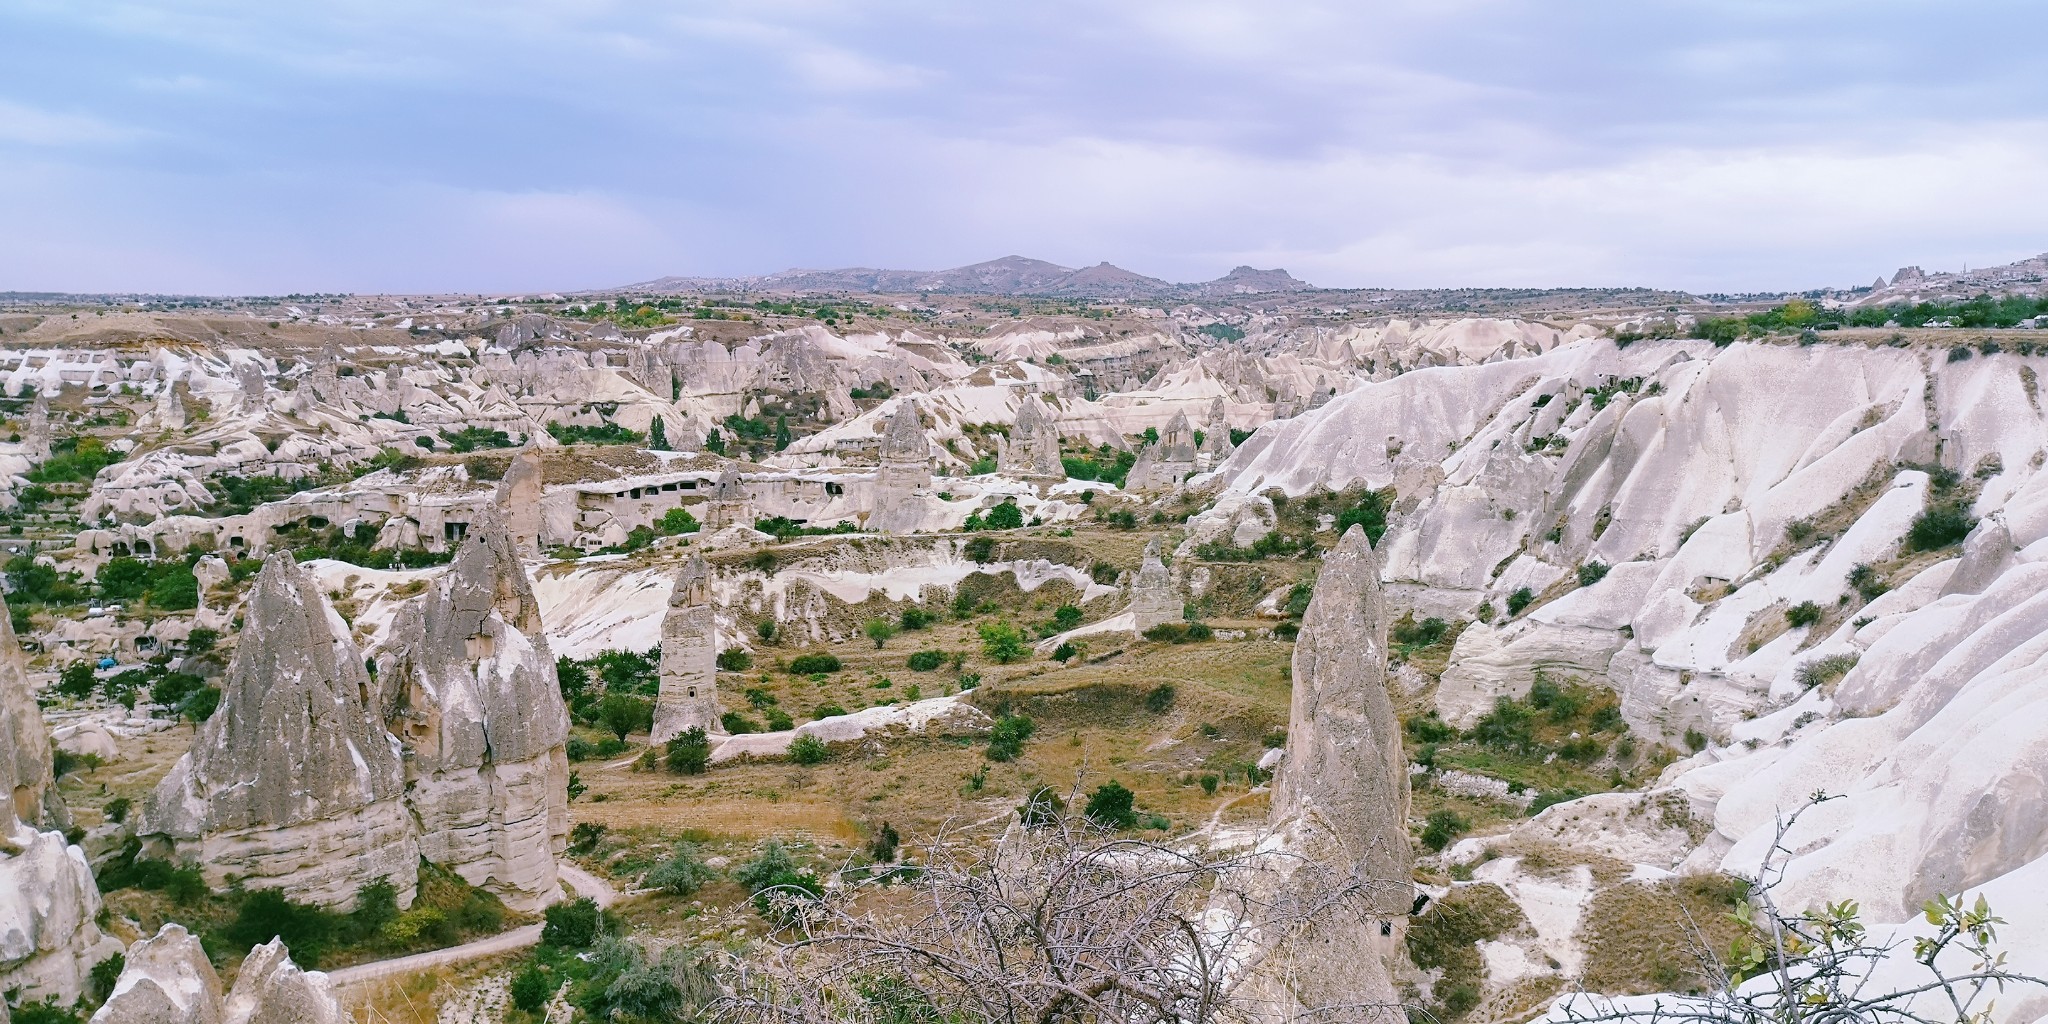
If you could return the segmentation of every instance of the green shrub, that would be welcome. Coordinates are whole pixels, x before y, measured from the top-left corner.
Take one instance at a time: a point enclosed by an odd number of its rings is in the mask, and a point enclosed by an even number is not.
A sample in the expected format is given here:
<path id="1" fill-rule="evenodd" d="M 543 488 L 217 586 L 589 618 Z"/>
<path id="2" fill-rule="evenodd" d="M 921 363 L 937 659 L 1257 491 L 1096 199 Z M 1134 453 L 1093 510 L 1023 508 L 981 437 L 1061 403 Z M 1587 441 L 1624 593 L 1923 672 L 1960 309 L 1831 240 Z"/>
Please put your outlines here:
<path id="1" fill-rule="evenodd" d="M 1051 655 L 1054 660 L 1063 664 L 1079 654 L 1079 650 L 1072 642 L 1061 642 L 1054 650 Z"/>
<path id="2" fill-rule="evenodd" d="M 1976 520 L 1969 515 L 1967 503 L 1958 500 L 1932 504 L 1916 516 L 1908 530 L 1905 548 L 1910 552 L 1933 551 L 1961 542 L 1976 525 Z"/>
<path id="3" fill-rule="evenodd" d="M 1137 819 L 1134 809 L 1134 794 L 1114 779 L 1098 787 L 1089 797 L 1085 806 L 1084 813 L 1089 820 L 1104 827 L 1119 829 L 1127 829 L 1133 826 Z"/>
<path id="4" fill-rule="evenodd" d="M 515 975 L 509 986 L 508 995 L 514 1007 L 527 1014 L 536 1014 L 547 1004 L 557 988 L 539 964 L 529 960 Z"/>
<path id="5" fill-rule="evenodd" d="M 1199 777 L 1199 784 L 1207 796 L 1213 797 L 1219 788 L 1221 780 L 1216 774 L 1208 773 Z"/>
<path id="6" fill-rule="evenodd" d="M 1163 683 L 1154 687 L 1146 693 L 1144 700 L 1146 709 L 1152 713 L 1157 714 L 1163 713 L 1173 706 L 1177 695 L 1175 687 L 1169 683 Z"/>
<path id="7" fill-rule="evenodd" d="M 666 769 L 672 773 L 691 775 L 701 774 L 708 766 L 711 753 L 711 745 L 705 729 L 701 727 L 694 727 L 666 741 L 664 759 Z"/>
<path id="8" fill-rule="evenodd" d="M 1021 754 L 1023 743 L 1035 732 L 1035 723 L 1028 716 L 1008 715 L 997 720 L 990 731 L 986 756 L 992 761 L 1005 762 L 1013 760 Z"/>
<path id="9" fill-rule="evenodd" d="M 1021 631 L 1013 624 L 1006 622 L 988 622 L 978 627 L 978 634 L 982 642 L 984 656 L 1001 664 L 1005 664 L 1030 657 L 1030 649 Z"/>
<path id="10" fill-rule="evenodd" d="M 737 735 L 757 733 L 762 731 L 761 725 L 738 711 L 727 711 L 721 717 L 721 725 L 728 734 Z"/>
<path id="11" fill-rule="evenodd" d="M 563 950 L 584 949 L 590 947 L 604 931 L 602 913 L 596 901 L 587 896 L 554 904 L 545 909 L 541 941 L 543 945 Z"/>
<path id="12" fill-rule="evenodd" d="M 830 757 L 829 748 L 825 742 L 813 735 L 804 735 L 796 738 L 788 748 L 788 756 L 791 761 L 800 765 L 814 765 L 822 763 Z"/>
<path id="13" fill-rule="evenodd" d="M 1440 852 L 1470 827 L 1469 822 L 1461 816 L 1451 810 L 1437 810 L 1428 815 L 1421 837 L 1422 843 L 1433 852 Z"/>
<path id="14" fill-rule="evenodd" d="M 1575 572 L 1578 583 L 1581 587 L 1589 587 L 1599 582 L 1609 571 L 1609 566 L 1599 561 L 1592 561 L 1580 565 Z"/>
<path id="15" fill-rule="evenodd" d="M 1785 615 L 1788 624 L 1794 628 L 1810 626 L 1819 623 L 1823 616 L 1823 609 L 1814 601 L 1805 601 L 1787 608 Z"/>
<path id="16" fill-rule="evenodd" d="M 717 877 L 716 871 L 706 865 L 698 855 L 696 848 L 691 843 L 678 843 L 670 857 L 648 873 L 643 881 L 645 885 L 662 890 L 677 898 L 688 898 Z"/>
<path id="17" fill-rule="evenodd" d="M 789 666 L 789 674 L 798 675 L 827 674 L 840 671 L 842 667 L 840 660 L 834 655 L 827 653 L 812 653 L 798 656 L 790 661 Z"/>
<path id="18" fill-rule="evenodd" d="M 935 618 L 933 614 L 918 606 L 909 606 L 902 611 L 899 618 L 900 628 L 906 631 L 926 629 L 931 625 Z"/>
<path id="19" fill-rule="evenodd" d="M 1508 596 L 1506 604 L 1510 616 L 1518 615 L 1533 602 L 1535 595 L 1531 589 L 1525 586 L 1517 589 Z"/>
<path id="20" fill-rule="evenodd" d="M 945 665 L 947 658 L 945 652 L 934 650 L 924 650 L 909 654 L 907 661 L 907 667 L 911 670 L 920 672 L 937 670 Z"/>
<path id="21" fill-rule="evenodd" d="M 1035 828 L 1055 822 L 1065 813 L 1065 803 L 1058 793 L 1049 786 L 1040 785 L 1031 792 L 1024 803 L 1018 807 L 1019 820 L 1026 828 Z"/>

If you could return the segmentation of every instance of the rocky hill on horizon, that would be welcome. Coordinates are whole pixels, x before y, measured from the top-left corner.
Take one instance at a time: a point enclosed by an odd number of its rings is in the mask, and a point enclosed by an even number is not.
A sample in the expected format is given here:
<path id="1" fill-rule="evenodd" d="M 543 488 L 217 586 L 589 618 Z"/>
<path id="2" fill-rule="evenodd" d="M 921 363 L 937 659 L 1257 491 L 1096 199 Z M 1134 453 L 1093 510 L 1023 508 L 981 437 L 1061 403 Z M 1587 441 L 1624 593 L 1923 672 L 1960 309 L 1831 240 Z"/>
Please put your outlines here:
<path id="1" fill-rule="evenodd" d="M 1207 298 L 1316 290 L 1282 269 L 1260 269 L 1240 265 L 1216 280 L 1197 283 L 1175 283 L 1136 273 L 1104 262 L 1078 270 L 1037 259 L 1014 255 L 939 272 L 864 268 L 793 269 L 765 275 L 732 278 L 666 277 L 621 287 L 619 291 L 672 292 L 737 291 L 807 293 L 843 291 L 885 294 L 927 293 L 1125 299 Z"/>

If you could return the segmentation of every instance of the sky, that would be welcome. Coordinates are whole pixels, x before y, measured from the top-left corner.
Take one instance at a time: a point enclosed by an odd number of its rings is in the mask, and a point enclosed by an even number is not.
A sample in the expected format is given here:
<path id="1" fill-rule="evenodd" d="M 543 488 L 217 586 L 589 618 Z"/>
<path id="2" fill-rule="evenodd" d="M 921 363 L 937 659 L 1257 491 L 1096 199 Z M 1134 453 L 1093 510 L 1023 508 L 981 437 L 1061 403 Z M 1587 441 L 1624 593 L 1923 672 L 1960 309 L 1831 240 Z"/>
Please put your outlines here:
<path id="1" fill-rule="evenodd" d="M 1909 263 L 1942 270 L 2007 262 L 2048 250 L 2048 4 L 2015 2 L 1312 0 L 1024 0 L 696 0 L 328 0 L 319 4 L 247 0 L 0 0 L 0 289 L 203 293 L 533 291 L 603 288 L 669 275 L 743 276 L 799 266 L 940 269 L 1016 253 L 1078 267 L 1104 261 L 1169 280 L 1209 280 L 1240 264 L 1280 268 L 1327 287 L 1647 286 L 1730 292 L 1863 284 Z"/>

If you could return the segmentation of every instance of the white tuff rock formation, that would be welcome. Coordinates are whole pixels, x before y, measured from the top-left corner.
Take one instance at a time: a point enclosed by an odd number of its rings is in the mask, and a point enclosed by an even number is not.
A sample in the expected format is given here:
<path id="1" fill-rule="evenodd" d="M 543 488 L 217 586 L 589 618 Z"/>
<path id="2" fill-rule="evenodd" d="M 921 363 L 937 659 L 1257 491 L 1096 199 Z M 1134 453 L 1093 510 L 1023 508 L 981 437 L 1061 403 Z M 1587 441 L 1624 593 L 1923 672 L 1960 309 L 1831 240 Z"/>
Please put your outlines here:
<path id="1" fill-rule="evenodd" d="M 1133 617 L 1132 632 L 1140 634 L 1156 625 L 1181 621 L 1184 616 L 1184 604 L 1162 559 L 1162 543 L 1157 537 L 1146 546 L 1141 567 L 1132 580 L 1130 606 Z"/>
<path id="2" fill-rule="evenodd" d="M 295 899 L 330 907 L 348 906 L 361 886 L 382 879 L 397 887 L 401 906 L 409 905 L 415 891 L 419 851 L 403 798 L 404 782 L 397 744 L 378 719 L 371 681 L 347 626 L 287 553 L 269 555 L 247 599 L 244 630 L 229 666 L 220 707 L 146 802 L 139 836 L 200 867 L 216 887 L 237 876 L 249 887 L 289 888 Z"/>
<path id="3" fill-rule="evenodd" d="M 340 1010 L 326 973 L 304 971 L 293 962 L 281 939 L 255 947 L 243 962 L 235 982 L 224 1001 L 223 1024 L 344 1024 L 351 1019 Z"/>
<path id="4" fill-rule="evenodd" d="M 659 687 L 650 741 L 657 746 L 693 728 L 703 728 L 708 733 L 723 733 L 716 681 L 717 634 L 714 609 L 711 603 L 709 568 L 701 554 L 694 554 L 676 576 L 661 630 Z"/>
<path id="5" fill-rule="evenodd" d="M 0 601 L 0 768 L 14 800 L 0 820 L 0 944 L 0 989 L 20 988 L 26 999 L 53 997 L 65 1003 L 78 997 L 94 964 L 119 951 L 119 943 L 101 934 L 94 920 L 100 908 L 99 893 L 81 848 L 68 843 L 60 831 L 38 831 L 38 823 L 61 820 L 64 814 L 54 799 L 49 741 L 23 667 L 4 601 Z"/>
<path id="6" fill-rule="evenodd" d="M 224 1011 L 222 986 L 198 939 L 182 925 L 167 922 L 154 937 L 141 938 L 127 949 L 123 968 L 108 999 L 91 1018 L 91 1024 L 221 1024 Z"/>
<path id="7" fill-rule="evenodd" d="M 1312 917 L 1265 954 L 1244 988 L 1246 999 L 1261 1006 L 1261 1019 L 1272 1021 L 1398 1019 L 1397 1000 L 1390 967 L 1404 958 L 1402 944 L 1412 899 L 1412 857 L 1407 827 L 1409 789 L 1398 720 L 1385 688 L 1387 615 L 1377 561 L 1362 528 L 1354 525 L 1323 561 L 1293 656 L 1294 687 L 1286 752 L 1275 786 L 1269 821 L 1279 853 L 1267 868 L 1282 887 L 1306 871 L 1321 885 L 1348 891 L 1343 908 Z"/>
<path id="8" fill-rule="evenodd" d="M 892 533 L 910 533 L 923 524 L 922 493 L 931 487 L 930 448 L 916 405 L 903 399 L 890 418 L 882 442 L 873 509 L 866 524 L 869 528 Z"/>
<path id="9" fill-rule="evenodd" d="M 1026 396 L 1021 403 L 1009 437 L 999 448 L 998 469 L 1018 476 L 1064 479 L 1065 475 L 1060 458 L 1060 436 L 1053 417 L 1036 396 Z"/>
<path id="10" fill-rule="evenodd" d="M 405 749 L 405 802 L 417 827 L 419 855 L 496 894 L 513 910 L 534 911 L 561 897 L 555 859 L 565 846 L 568 828 L 566 743 L 569 721 L 535 599 L 509 533 L 487 516 L 471 534 L 438 584 L 400 613 L 379 662 L 386 720 Z"/>

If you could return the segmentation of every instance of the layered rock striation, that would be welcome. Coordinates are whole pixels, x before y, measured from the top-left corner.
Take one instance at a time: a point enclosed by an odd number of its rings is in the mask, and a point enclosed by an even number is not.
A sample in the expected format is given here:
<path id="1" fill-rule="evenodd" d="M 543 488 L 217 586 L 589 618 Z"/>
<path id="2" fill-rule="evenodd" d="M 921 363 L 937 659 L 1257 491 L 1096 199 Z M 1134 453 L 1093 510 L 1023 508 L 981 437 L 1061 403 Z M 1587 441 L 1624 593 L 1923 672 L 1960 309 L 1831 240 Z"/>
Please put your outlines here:
<path id="1" fill-rule="evenodd" d="M 556 677 L 555 661 L 542 634 L 538 605 L 519 559 L 516 540 L 500 523 L 488 520 L 473 531 L 438 584 L 401 612 L 378 662 L 386 719 L 404 751 L 404 802 L 417 829 L 419 855 L 492 892 L 514 910 L 533 911 L 561 897 L 555 861 L 565 844 L 568 828 L 566 743 L 569 719 Z"/>
<path id="2" fill-rule="evenodd" d="M 398 889 L 401 905 L 410 905 L 416 883 L 419 849 L 404 799 L 404 780 L 397 743 L 384 728 L 363 658 L 340 617 L 287 553 L 268 556 L 247 601 L 243 636 L 228 668 L 220 708 L 147 800 L 138 833 L 149 846 L 201 867 L 214 886 L 288 887 L 294 899 L 332 907 L 349 905 L 362 885 L 385 879 Z"/>
<path id="3" fill-rule="evenodd" d="M 700 553 L 691 557 L 676 577 L 661 628 L 660 679 L 650 741 L 657 746 L 693 728 L 703 728 L 708 733 L 722 733 L 716 674 L 717 636 L 715 611 L 711 602 L 709 568 Z"/>

